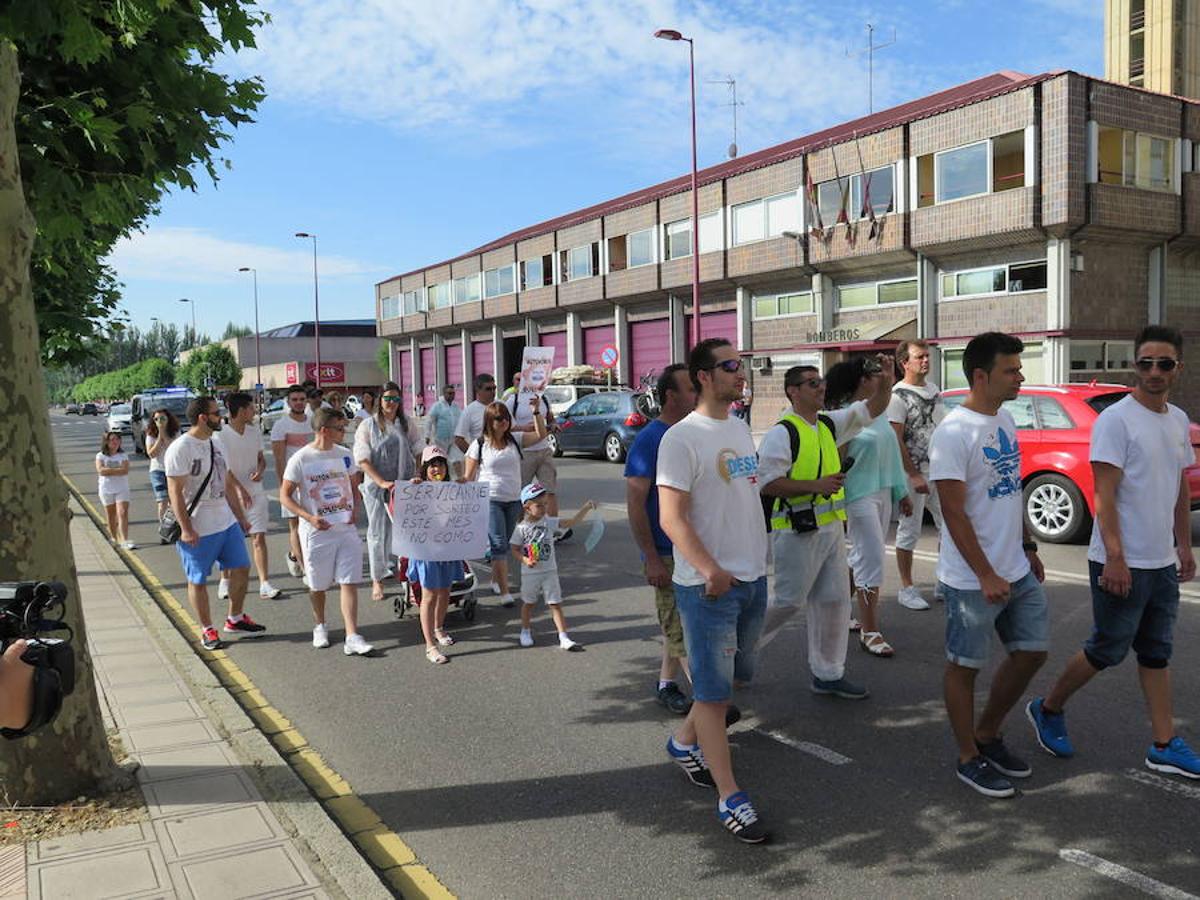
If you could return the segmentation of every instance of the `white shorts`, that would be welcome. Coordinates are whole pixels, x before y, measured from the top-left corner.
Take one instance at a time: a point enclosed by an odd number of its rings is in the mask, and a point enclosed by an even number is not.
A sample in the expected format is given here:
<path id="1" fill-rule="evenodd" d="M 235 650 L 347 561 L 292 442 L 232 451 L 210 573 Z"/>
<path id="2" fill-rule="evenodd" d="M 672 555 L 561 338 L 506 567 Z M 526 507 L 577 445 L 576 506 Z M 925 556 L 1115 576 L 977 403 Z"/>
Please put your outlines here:
<path id="1" fill-rule="evenodd" d="M 849 602 L 850 593 L 842 523 L 838 521 L 821 527 L 815 532 L 797 534 L 789 530 L 772 532 L 775 567 L 774 593 L 771 602 L 772 606 L 787 607 L 807 602 L 826 603 Z"/>
<path id="2" fill-rule="evenodd" d="M 252 504 L 244 510 L 247 518 L 252 523 L 248 535 L 267 533 L 269 526 L 269 498 L 264 491 L 251 494 Z"/>
<path id="3" fill-rule="evenodd" d="M 335 526 L 325 531 L 318 530 L 301 520 L 299 536 L 302 543 L 305 571 L 311 591 L 326 591 L 335 584 L 360 584 L 363 575 L 364 546 L 356 528 L 352 525 Z"/>
<path id="4" fill-rule="evenodd" d="M 544 595 L 545 601 L 548 605 L 558 605 L 562 603 L 562 593 L 557 570 L 541 571 L 527 571 L 523 569 L 520 578 L 520 590 L 522 602 L 531 605 L 536 604 L 540 595 Z"/>
<path id="5" fill-rule="evenodd" d="M 895 542 L 896 549 L 911 551 L 915 549 L 922 533 L 924 509 L 928 508 L 940 535 L 942 524 L 940 504 L 934 483 L 928 480 L 930 494 L 919 494 L 910 489 L 909 495 L 913 506 L 912 516 L 899 516 Z"/>
<path id="6" fill-rule="evenodd" d="M 129 503 L 131 498 L 130 489 L 127 487 L 114 492 L 100 491 L 99 496 L 102 505 L 107 506 L 122 502 Z"/>

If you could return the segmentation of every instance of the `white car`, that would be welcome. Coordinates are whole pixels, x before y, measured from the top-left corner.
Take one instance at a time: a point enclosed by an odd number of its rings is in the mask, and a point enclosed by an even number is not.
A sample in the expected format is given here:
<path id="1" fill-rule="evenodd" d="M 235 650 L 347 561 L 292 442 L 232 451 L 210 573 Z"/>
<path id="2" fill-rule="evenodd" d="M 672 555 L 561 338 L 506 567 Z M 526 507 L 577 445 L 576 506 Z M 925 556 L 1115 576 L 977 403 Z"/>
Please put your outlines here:
<path id="1" fill-rule="evenodd" d="M 111 405 L 108 413 L 106 430 L 124 435 L 132 435 L 132 414 L 131 405 L 127 403 L 120 403 Z"/>
<path id="2" fill-rule="evenodd" d="M 557 418 L 563 414 L 581 398 L 592 393 L 625 390 L 629 390 L 616 385 L 611 387 L 601 384 L 559 384 L 551 383 L 545 389 L 544 395 L 549 404 L 551 413 Z"/>

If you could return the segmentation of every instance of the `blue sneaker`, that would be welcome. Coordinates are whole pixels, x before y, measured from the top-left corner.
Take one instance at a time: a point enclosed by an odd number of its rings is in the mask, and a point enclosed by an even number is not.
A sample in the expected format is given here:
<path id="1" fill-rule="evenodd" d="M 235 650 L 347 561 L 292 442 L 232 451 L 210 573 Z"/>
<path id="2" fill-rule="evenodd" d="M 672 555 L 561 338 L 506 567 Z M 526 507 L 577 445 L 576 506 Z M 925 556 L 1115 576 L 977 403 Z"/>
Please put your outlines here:
<path id="1" fill-rule="evenodd" d="M 1174 736 L 1165 749 L 1160 749 L 1151 743 L 1144 762 L 1149 769 L 1166 774 L 1174 774 L 1193 779 L 1200 779 L 1200 758 L 1180 736 Z"/>
<path id="2" fill-rule="evenodd" d="M 689 747 L 676 744 L 673 735 L 667 741 L 666 748 L 668 755 L 684 772 L 693 784 L 704 787 L 715 788 L 715 783 L 698 744 Z"/>
<path id="3" fill-rule="evenodd" d="M 738 839 L 746 843 L 754 844 L 763 843 L 769 840 L 770 834 L 763 826 L 746 792 L 740 791 L 718 802 L 718 817 L 726 829 Z"/>
<path id="4" fill-rule="evenodd" d="M 977 756 L 968 761 L 957 765 L 957 777 L 966 784 L 982 794 L 994 798 L 1008 798 L 1014 796 L 1015 789 L 1010 781 L 982 756 Z"/>
<path id="5" fill-rule="evenodd" d="M 1045 711 L 1043 707 L 1044 698 L 1038 697 L 1028 703 L 1026 707 L 1026 715 L 1034 729 L 1037 743 L 1050 754 L 1062 758 L 1068 758 L 1074 755 L 1074 748 L 1068 736 L 1065 724 L 1065 713 L 1052 714 Z"/>
<path id="6" fill-rule="evenodd" d="M 858 700 L 864 699 L 869 696 L 869 691 L 864 687 L 856 684 L 843 677 L 835 680 L 822 680 L 813 676 L 811 683 L 811 690 L 814 694 L 837 696 L 847 699 Z"/>

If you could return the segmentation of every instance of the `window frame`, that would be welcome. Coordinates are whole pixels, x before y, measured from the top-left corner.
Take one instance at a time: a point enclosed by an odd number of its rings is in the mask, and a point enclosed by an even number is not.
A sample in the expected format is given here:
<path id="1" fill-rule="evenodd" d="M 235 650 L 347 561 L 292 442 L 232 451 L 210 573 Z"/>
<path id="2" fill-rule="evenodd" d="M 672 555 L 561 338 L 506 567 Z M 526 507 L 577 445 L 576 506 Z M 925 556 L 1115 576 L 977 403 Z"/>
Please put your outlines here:
<path id="1" fill-rule="evenodd" d="M 477 272 L 451 279 L 451 306 L 458 306 L 482 301 L 482 273 Z M 469 285 L 473 279 L 475 283 L 475 296 L 471 298 Z M 464 289 L 460 297 L 460 286 Z"/>
<path id="2" fill-rule="evenodd" d="M 1180 194 L 1176 187 L 1177 173 L 1180 163 L 1177 143 L 1181 138 L 1097 123 L 1095 149 L 1096 159 L 1100 160 L 1100 143 L 1103 132 L 1114 132 L 1120 135 L 1121 173 L 1097 171 L 1096 183 L 1135 188 L 1161 194 Z M 1151 161 L 1154 142 L 1161 142 L 1165 145 L 1163 159 L 1167 171 L 1162 186 L 1156 186 L 1151 182 L 1149 173 L 1141 173 L 1142 145 L 1145 144 L 1146 159 Z M 1115 180 L 1104 181 L 1104 174 L 1120 176 Z"/>
<path id="3" fill-rule="evenodd" d="M 631 269 L 654 265 L 657 261 L 655 234 L 655 228 L 652 226 L 630 232 L 625 235 L 626 255 L 626 269 Z M 634 263 L 632 250 L 634 236 L 647 235 L 648 239 L 649 258 L 646 262 Z"/>
<path id="4" fill-rule="evenodd" d="M 511 263 L 483 271 L 483 284 L 482 299 L 491 299 L 516 293 L 518 279 L 516 269 L 517 263 Z M 500 290 L 501 285 L 499 284 L 500 274 L 506 270 L 510 273 L 511 281 L 511 290 Z M 489 293 L 488 287 L 489 275 L 494 275 L 497 282 L 497 291 Z"/>
<path id="5" fill-rule="evenodd" d="M 993 180 L 992 137 L 934 152 L 934 170 L 933 174 L 934 182 L 934 200 L 933 207 L 989 195 L 992 191 Z M 985 187 L 983 191 L 944 200 L 940 198 L 940 183 L 939 178 L 940 160 L 947 155 L 978 147 L 986 147 L 985 161 L 986 169 Z"/>
<path id="6" fill-rule="evenodd" d="M 793 230 L 785 228 L 777 233 L 771 233 L 768 209 L 771 201 L 790 200 L 796 203 L 795 213 L 796 231 L 803 222 L 797 191 L 792 190 L 777 193 L 730 206 L 730 248 L 756 243 L 781 237 L 784 231 Z M 740 240 L 738 236 L 738 210 L 747 210 L 756 205 L 760 208 L 759 224 L 762 236 Z"/>
<path id="7" fill-rule="evenodd" d="M 1068 346 L 1067 359 L 1069 375 L 1105 375 L 1111 373 L 1131 373 L 1135 371 L 1133 341 L 1122 339 L 1071 339 Z M 1100 345 L 1101 368 L 1090 367 L 1078 368 L 1074 367 L 1076 345 Z M 1120 351 L 1113 350 L 1113 345 L 1125 346 L 1129 364 L 1126 368 L 1113 366 L 1113 357 L 1120 355 Z"/>
<path id="8" fill-rule="evenodd" d="M 879 302 L 879 287 L 883 285 L 918 281 L 918 276 L 912 275 L 902 277 L 883 279 L 872 282 L 860 282 L 843 285 L 835 283 L 835 311 L 855 311 L 876 308 L 888 309 L 909 306 L 917 306 L 920 297 L 911 300 Z M 843 287 L 853 289 L 870 287 L 874 288 L 874 302 L 872 303 L 843 307 L 841 300 Z"/>
<path id="9" fill-rule="evenodd" d="M 426 311 L 431 312 L 439 309 L 448 308 L 453 305 L 453 300 L 451 288 L 452 281 L 446 281 L 425 286 Z M 438 302 L 439 298 L 444 298 L 445 302 Z"/>
<path id="10" fill-rule="evenodd" d="M 694 246 L 690 216 L 684 219 L 671 221 L 663 224 L 663 262 L 691 257 Z M 687 236 L 688 244 L 688 252 L 684 254 L 673 254 L 671 250 L 671 239 L 682 236 L 678 233 L 673 234 L 672 229 L 680 230 Z"/>
<path id="11" fill-rule="evenodd" d="M 569 283 L 583 280 L 599 275 L 598 259 L 599 255 L 599 242 L 593 241 L 585 244 L 560 250 L 560 264 L 562 271 L 562 283 Z M 589 274 L 577 276 L 573 274 L 576 261 L 576 254 L 587 252 L 587 266 Z"/>
<path id="12" fill-rule="evenodd" d="M 1018 267 L 1039 264 L 1048 265 L 1047 259 L 1029 259 L 949 271 L 939 270 L 938 285 L 938 302 L 946 302 L 1042 292 L 1048 290 L 1048 282 L 1046 287 L 1025 289 L 1014 291 L 1007 288 L 1012 282 L 1011 271 L 1014 266 Z M 1004 269 L 1005 290 L 965 294 L 958 293 L 958 276 L 981 272 L 994 271 Z M 944 279 L 952 276 L 955 280 L 955 294 L 945 295 Z"/>
<path id="13" fill-rule="evenodd" d="M 811 288 L 807 290 L 779 292 L 775 294 L 755 295 L 752 304 L 752 318 L 756 320 L 771 320 L 815 315 L 815 302 L 814 293 Z M 779 312 L 780 304 L 784 298 L 804 297 L 806 294 L 808 298 L 809 306 L 808 312 L 789 312 L 783 313 Z M 758 314 L 758 304 L 765 301 L 772 301 L 776 310 L 773 314 L 763 315 Z"/>

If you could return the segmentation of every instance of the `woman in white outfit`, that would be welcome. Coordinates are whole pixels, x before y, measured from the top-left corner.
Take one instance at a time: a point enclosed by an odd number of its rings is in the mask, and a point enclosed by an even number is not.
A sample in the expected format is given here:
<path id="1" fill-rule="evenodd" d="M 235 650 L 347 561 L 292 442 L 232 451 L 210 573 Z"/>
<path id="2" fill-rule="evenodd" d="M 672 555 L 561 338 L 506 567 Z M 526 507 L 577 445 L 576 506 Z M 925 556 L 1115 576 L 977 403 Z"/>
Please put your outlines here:
<path id="1" fill-rule="evenodd" d="M 95 456 L 95 468 L 98 475 L 98 493 L 106 513 L 111 540 L 130 550 L 136 549 L 128 536 L 128 511 L 130 499 L 130 491 L 128 475 L 130 462 L 122 448 L 122 437 L 119 432 L 105 431 L 100 450 Z"/>
<path id="2" fill-rule="evenodd" d="M 157 504 L 157 518 L 160 524 L 169 505 L 168 488 L 165 467 L 165 459 L 168 448 L 180 433 L 179 423 L 173 413 L 164 407 L 153 411 L 146 428 L 145 437 L 145 447 L 149 463 L 149 477 Z M 165 539 L 160 538 L 160 543 L 166 543 Z"/>
<path id="3" fill-rule="evenodd" d="M 416 471 L 416 460 L 423 446 L 416 424 L 405 416 L 401 407 L 402 391 L 395 382 L 387 382 L 382 388 L 377 414 L 360 422 L 355 432 L 353 454 L 355 461 L 364 473 L 362 492 L 368 520 L 367 545 L 373 600 L 382 601 L 385 597 L 383 579 L 388 576 L 391 553 L 391 521 L 386 507 L 395 481 L 411 479 Z"/>
<path id="4" fill-rule="evenodd" d="M 905 516 L 911 514 L 912 504 L 907 494 L 908 484 L 894 431 L 885 415 L 880 415 L 860 431 L 842 450 L 843 461 L 853 458 L 844 483 L 848 534 L 850 549 L 847 558 L 854 580 L 860 626 L 860 645 L 864 651 L 879 657 L 892 657 L 894 650 L 881 634 L 878 608 L 883 574 L 886 537 L 896 502 Z M 827 373 L 826 406 L 833 409 L 867 398 L 876 389 L 868 368 L 873 362 L 878 373 L 878 365 L 874 359 L 859 358 L 836 364 Z"/>

